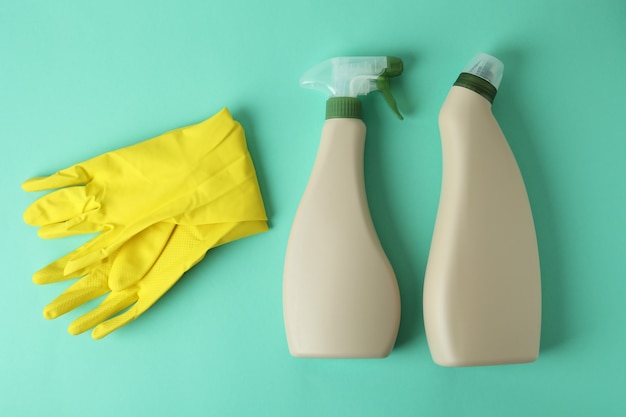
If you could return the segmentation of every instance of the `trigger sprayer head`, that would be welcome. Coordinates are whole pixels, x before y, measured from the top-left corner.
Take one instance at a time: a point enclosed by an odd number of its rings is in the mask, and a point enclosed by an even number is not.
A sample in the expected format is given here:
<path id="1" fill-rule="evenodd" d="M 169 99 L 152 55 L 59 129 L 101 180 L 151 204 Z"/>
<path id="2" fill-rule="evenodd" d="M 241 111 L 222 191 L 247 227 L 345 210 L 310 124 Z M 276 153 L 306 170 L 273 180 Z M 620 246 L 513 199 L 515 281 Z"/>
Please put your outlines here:
<path id="1" fill-rule="evenodd" d="M 380 91 L 393 112 L 401 119 L 403 119 L 390 88 L 390 78 L 398 76 L 403 72 L 403 64 L 400 58 L 384 56 L 376 57 L 339 57 L 330 59 L 319 64 L 309 70 L 302 76 L 300 83 L 302 87 L 320 90 L 329 96 L 326 118 L 339 118 L 343 117 L 360 118 L 360 101 L 356 98 L 376 90 Z"/>

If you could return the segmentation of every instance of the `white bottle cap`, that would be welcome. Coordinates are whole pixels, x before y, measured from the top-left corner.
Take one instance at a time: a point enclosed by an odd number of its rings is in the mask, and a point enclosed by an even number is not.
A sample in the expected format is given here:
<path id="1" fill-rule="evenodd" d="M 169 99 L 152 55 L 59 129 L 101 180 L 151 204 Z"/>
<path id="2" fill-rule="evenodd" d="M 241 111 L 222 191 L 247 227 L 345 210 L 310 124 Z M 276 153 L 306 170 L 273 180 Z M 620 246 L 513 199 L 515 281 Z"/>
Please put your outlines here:
<path id="1" fill-rule="evenodd" d="M 485 53 L 477 53 L 465 67 L 463 71 L 477 76 L 487 81 L 497 89 L 498 89 L 503 77 L 504 66 L 502 62 L 496 58 Z"/>

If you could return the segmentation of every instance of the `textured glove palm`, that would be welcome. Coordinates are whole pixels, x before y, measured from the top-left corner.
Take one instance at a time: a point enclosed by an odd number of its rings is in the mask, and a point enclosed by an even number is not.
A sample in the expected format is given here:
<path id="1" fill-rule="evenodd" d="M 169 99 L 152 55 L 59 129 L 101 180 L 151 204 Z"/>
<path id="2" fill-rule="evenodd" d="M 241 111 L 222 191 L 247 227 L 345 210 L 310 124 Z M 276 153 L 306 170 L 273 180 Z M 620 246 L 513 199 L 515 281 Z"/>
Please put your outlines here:
<path id="1" fill-rule="evenodd" d="M 168 223 L 160 223 L 152 226 L 133 237 L 109 257 L 87 268 L 68 275 L 63 274 L 69 255 L 51 264 L 34 275 L 33 280 L 39 284 L 48 284 L 81 277 L 44 309 L 44 316 L 49 319 L 53 319 L 91 300 L 106 294 L 106 298 L 96 308 L 73 321 L 69 327 L 69 333 L 76 335 L 93 328 L 92 337 L 96 339 L 102 338 L 138 317 L 147 310 L 177 282 L 185 272 L 201 260 L 210 248 L 247 236 L 267 230 L 266 221 L 250 221 L 244 222 L 197 226 L 185 226 Z M 146 249 L 144 242 L 150 242 L 151 250 Z"/>

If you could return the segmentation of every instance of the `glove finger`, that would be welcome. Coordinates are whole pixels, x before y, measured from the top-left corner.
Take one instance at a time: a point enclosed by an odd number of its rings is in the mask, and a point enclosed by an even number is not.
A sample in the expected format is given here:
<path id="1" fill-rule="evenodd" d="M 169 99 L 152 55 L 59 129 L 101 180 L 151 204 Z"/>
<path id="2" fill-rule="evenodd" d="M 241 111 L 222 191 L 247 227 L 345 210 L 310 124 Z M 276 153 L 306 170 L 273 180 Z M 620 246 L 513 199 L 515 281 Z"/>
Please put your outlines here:
<path id="1" fill-rule="evenodd" d="M 140 314 L 137 313 L 137 309 L 135 307 L 131 307 L 129 310 L 110 319 L 98 325 L 93 329 L 92 333 L 92 337 L 97 340 L 101 339 L 123 326 L 136 319 Z"/>
<path id="2" fill-rule="evenodd" d="M 106 276 L 101 274 L 95 274 L 86 276 L 80 279 L 44 308 L 43 314 L 46 319 L 54 319 L 64 314 L 89 301 L 109 292 L 106 280 Z"/>
<path id="3" fill-rule="evenodd" d="M 93 196 L 88 196 L 86 192 L 86 188 L 82 186 L 78 186 L 60 189 L 50 193 L 38 199 L 27 208 L 24 213 L 24 220 L 27 224 L 35 226 L 43 226 L 67 221 L 83 214 L 88 213 L 99 208 L 99 203 L 95 201 Z"/>
<path id="4" fill-rule="evenodd" d="M 119 227 L 111 227 L 83 245 L 81 251 L 76 253 L 66 264 L 64 271 L 66 275 L 71 274 L 77 271 L 98 263 L 117 251 L 131 238 L 154 224 L 151 219 L 142 219 L 130 225 Z"/>
<path id="5" fill-rule="evenodd" d="M 79 323 L 69 332 L 77 331 L 81 333 L 97 324 L 92 333 L 93 339 L 100 339 L 137 318 L 153 305 L 157 300 L 175 284 L 187 267 L 189 258 L 193 258 L 193 264 L 197 263 L 195 251 L 184 251 L 189 248 L 193 241 L 193 235 L 179 232 L 180 226 L 163 223 L 147 229 L 146 237 L 153 237 L 152 232 L 163 240 L 164 232 L 169 232 L 161 252 L 155 257 L 153 253 L 153 264 L 139 279 L 135 278 L 137 285 L 111 294 L 111 308 L 105 310 L 100 314 L 94 313 L 94 317 L 86 317 L 84 322 Z M 125 253 L 126 245 L 124 245 L 112 268 L 112 274 L 109 281 L 117 281 L 118 284 L 125 279 L 124 267 L 132 268 L 132 257 Z M 127 299 L 123 298 L 113 299 L 115 294 L 122 294 L 130 291 L 136 291 L 135 297 Z M 134 304 L 128 311 L 109 319 L 113 315 Z M 200 250 L 200 259 L 207 250 Z M 164 265 L 169 268 L 163 269 Z"/>
<path id="6" fill-rule="evenodd" d="M 75 278 L 80 276 L 85 275 L 84 271 L 75 271 L 74 273 L 67 275 L 64 274 L 65 267 L 67 263 L 74 255 L 75 251 L 66 255 L 51 263 L 45 267 L 34 273 L 32 279 L 35 284 L 41 285 L 60 282 Z"/>
<path id="7" fill-rule="evenodd" d="M 41 191 L 65 187 L 86 184 L 92 180 L 91 176 L 85 167 L 85 163 L 73 166 L 57 172 L 49 176 L 41 177 L 36 177 L 26 180 L 22 185 L 23 190 L 30 192 Z"/>
<path id="8" fill-rule="evenodd" d="M 176 226 L 174 224 L 161 222 L 151 226 L 129 239 L 121 248 L 117 257 L 112 265 L 108 282 L 112 291 L 120 291 L 135 284 L 146 275 L 161 255 L 169 240 Z"/>
<path id="9" fill-rule="evenodd" d="M 172 231 L 169 239 L 162 252 L 144 278 L 137 282 L 139 289 L 136 303 L 127 311 L 97 325 L 92 334 L 93 339 L 100 339 L 123 326 L 134 320 L 146 311 L 168 291 L 180 278 L 184 273 L 200 261 L 210 248 L 254 233 L 258 233 L 267 230 L 267 222 L 260 221 L 258 222 L 234 223 L 227 223 L 215 225 L 206 225 L 199 227 L 176 226 Z M 131 305 L 136 299 L 127 304 L 123 303 L 116 313 Z M 116 265 L 123 253 L 121 251 L 115 263 Z"/>
<path id="10" fill-rule="evenodd" d="M 32 278 L 34 283 L 40 285 L 60 282 L 86 275 L 96 268 L 105 265 L 109 270 L 117 254 L 115 252 L 109 256 L 98 260 L 98 261 L 81 268 L 77 268 L 69 271 L 67 266 L 74 258 L 79 257 L 89 248 L 91 241 L 82 245 L 78 248 L 60 258 L 34 273 Z"/>
<path id="11" fill-rule="evenodd" d="M 105 321 L 114 315 L 129 307 L 137 301 L 137 289 L 133 287 L 122 291 L 110 293 L 98 307 L 73 321 L 68 328 L 69 333 L 73 335 L 77 335 L 82 333 Z"/>
<path id="12" fill-rule="evenodd" d="M 44 239 L 52 239 L 72 236 L 76 235 L 97 233 L 107 227 L 106 225 L 96 224 L 88 221 L 88 215 L 81 215 L 65 222 L 43 226 L 37 231 L 39 236 Z"/>
<path id="13" fill-rule="evenodd" d="M 134 236 L 157 224 L 162 220 L 157 215 L 155 220 L 155 216 L 146 216 L 139 219 L 131 224 L 116 228 L 112 228 L 100 234 L 86 244 L 81 252 L 76 254 L 67 264 L 64 271 L 66 275 L 94 264 L 105 258 L 119 249 Z M 163 225 L 161 231 L 156 233 L 161 233 L 166 234 L 165 230 L 170 226 Z M 139 270 L 145 270 L 148 264 L 138 266 Z M 170 225 L 170 222 L 162 222 Z"/>
<path id="14" fill-rule="evenodd" d="M 210 248 L 234 226 L 232 224 L 208 225 L 204 234 L 207 239 L 199 240 L 198 228 L 194 227 L 176 226 L 161 255 L 143 279 L 139 280 L 134 288 L 138 288 L 136 295 L 129 303 L 120 302 L 121 308 L 112 309 L 116 313 L 135 303 L 128 311 L 105 322 L 99 320 L 101 324 L 93 331 L 92 336 L 96 339 L 102 338 L 138 317 L 146 311 L 164 295 L 180 278 L 183 274 L 203 258 L 206 252 Z M 99 317 L 108 318 L 113 314 L 103 315 Z M 98 322 L 98 320 L 92 320 L 89 324 Z M 122 293 L 128 291 L 123 289 Z"/>

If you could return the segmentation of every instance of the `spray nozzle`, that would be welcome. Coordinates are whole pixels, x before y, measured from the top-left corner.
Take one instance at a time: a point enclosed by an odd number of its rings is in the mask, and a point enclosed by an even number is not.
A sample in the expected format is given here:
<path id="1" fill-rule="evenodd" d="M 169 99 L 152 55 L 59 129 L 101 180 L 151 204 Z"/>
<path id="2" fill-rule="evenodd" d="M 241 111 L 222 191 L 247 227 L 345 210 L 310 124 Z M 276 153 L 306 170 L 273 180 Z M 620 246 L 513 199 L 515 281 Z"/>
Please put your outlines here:
<path id="1" fill-rule="evenodd" d="M 377 57 L 339 57 L 330 59 L 319 64 L 309 70 L 302 76 L 300 83 L 302 87 L 320 90 L 332 98 L 355 98 L 362 95 L 366 95 L 372 91 L 379 90 L 394 113 L 401 119 L 403 118 L 398 109 L 396 101 L 391 93 L 390 84 L 390 78 L 398 76 L 403 72 L 403 64 L 400 58 L 384 56 Z"/>

